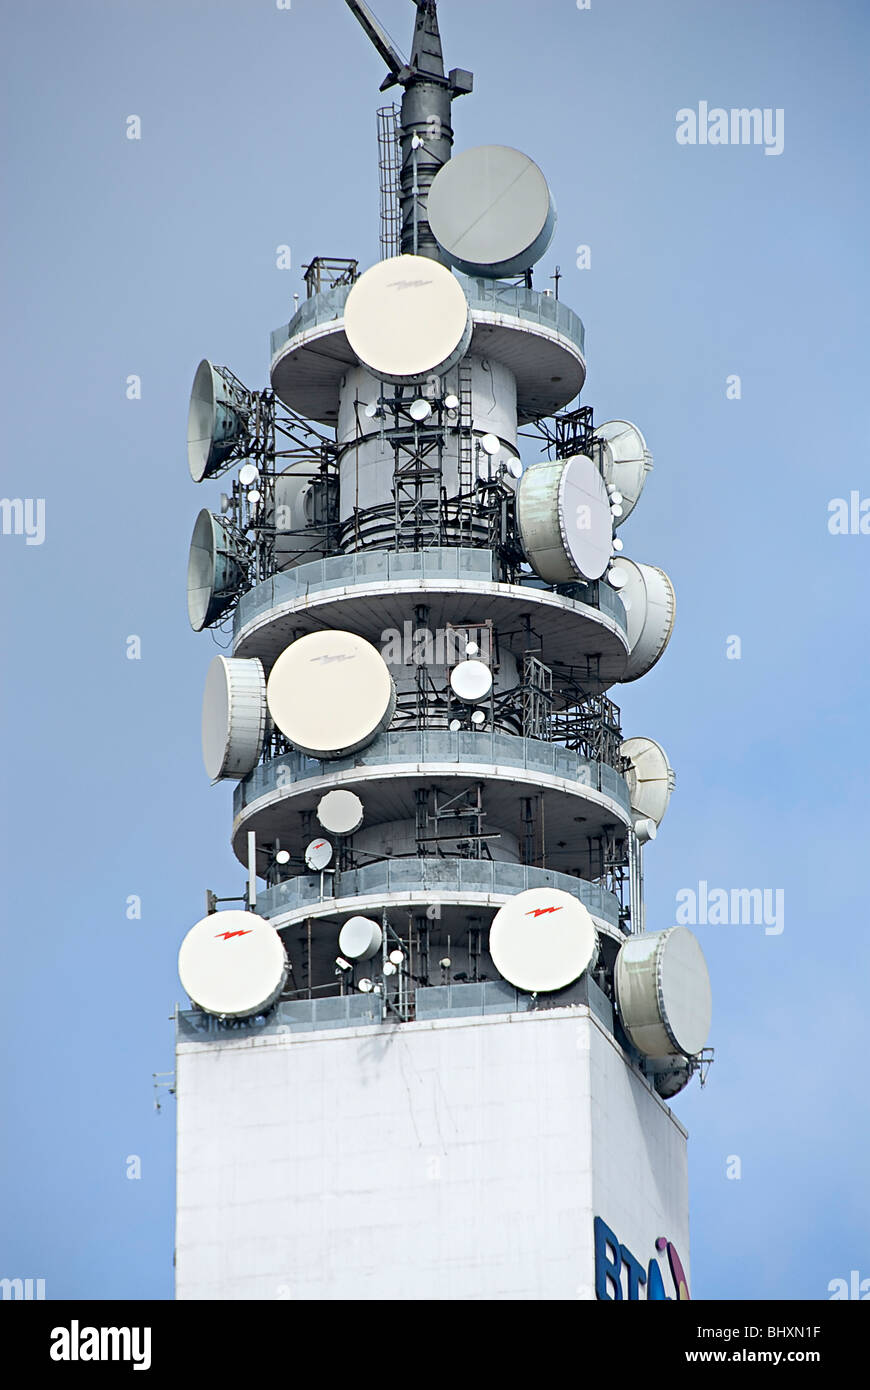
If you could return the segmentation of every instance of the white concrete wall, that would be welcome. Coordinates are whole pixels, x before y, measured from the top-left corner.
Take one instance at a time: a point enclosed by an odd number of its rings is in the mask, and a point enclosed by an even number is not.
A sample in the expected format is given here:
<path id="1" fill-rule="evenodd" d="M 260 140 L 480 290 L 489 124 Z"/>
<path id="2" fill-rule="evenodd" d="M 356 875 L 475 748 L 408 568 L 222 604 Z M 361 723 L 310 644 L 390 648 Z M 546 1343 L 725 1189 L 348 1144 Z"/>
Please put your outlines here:
<path id="1" fill-rule="evenodd" d="M 353 1029 L 179 1045 L 177 1060 L 178 1138 L 177 1298 L 184 1299 L 565 1299 L 594 1296 L 593 1216 L 599 1214 L 639 1259 L 648 1260 L 658 1234 L 674 1240 L 688 1269 L 685 1138 L 670 1113 L 628 1069 L 618 1048 L 583 1007 L 562 1010 L 438 1020 L 393 1027 Z"/>

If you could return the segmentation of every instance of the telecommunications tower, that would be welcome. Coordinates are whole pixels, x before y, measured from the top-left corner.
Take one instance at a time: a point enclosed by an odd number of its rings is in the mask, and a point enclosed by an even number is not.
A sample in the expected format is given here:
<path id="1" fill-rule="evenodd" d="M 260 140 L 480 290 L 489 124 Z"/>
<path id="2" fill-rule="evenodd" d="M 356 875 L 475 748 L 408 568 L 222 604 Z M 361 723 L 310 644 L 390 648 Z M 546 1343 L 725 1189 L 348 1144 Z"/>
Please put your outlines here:
<path id="1" fill-rule="evenodd" d="M 183 938 L 178 970 L 192 1007 L 177 1015 L 178 1179 L 176 1294 L 181 1299 L 688 1298 L 687 1136 L 666 1102 L 709 1062 L 710 986 L 700 946 L 687 928 L 644 922 L 642 857 L 665 813 L 675 778 L 662 748 L 650 737 L 624 737 L 613 687 L 641 678 L 662 656 L 674 626 L 675 592 L 660 567 L 625 556 L 619 532 L 639 500 L 653 462 L 639 428 L 576 404 L 586 373 L 583 323 L 555 292 L 533 288 L 533 272 L 555 235 L 556 204 L 539 166 L 516 149 L 491 144 L 454 153 L 453 100 L 472 91 L 472 73 L 445 69 L 435 0 L 418 0 L 410 59 L 404 60 L 365 3 L 346 1 L 389 69 L 381 89 L 401 88 L 401 103 L 379 109 L 382 260 L 361 272 L 357 260 L 316 257 L 305 270 L 306 298 L 289 324 L 272 334 L 269 390 L 250 390 L 226 367 L 200 363 L 189 402 L 188 457 L 195 483 L 225 478 L 223 495 L 197 516 L 189 557 L 188 610 L 195 631 L 220 628 L 228 654 L 215 656 L 204 680 L 203 757 L 210 780 L 235 782 L 232 847 L 248 874 L 241 898 L 207 896 L 207 914 Z"/>

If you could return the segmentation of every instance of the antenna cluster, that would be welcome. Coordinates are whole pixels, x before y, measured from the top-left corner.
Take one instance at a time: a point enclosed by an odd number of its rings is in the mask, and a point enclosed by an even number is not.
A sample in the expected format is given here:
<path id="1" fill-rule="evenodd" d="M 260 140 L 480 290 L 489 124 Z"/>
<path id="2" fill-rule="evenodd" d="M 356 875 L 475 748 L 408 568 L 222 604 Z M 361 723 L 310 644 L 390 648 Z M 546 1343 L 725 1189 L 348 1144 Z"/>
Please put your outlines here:
<path id="1" fill-rule="evenodd" d="M 675 619 L 674 588 L 662 568 L 627 557 L 620 531 L 640 501 L 653 461 L 640 429 L 621 419 L 596 426 L 591 407 L 574 404 L 586 376 L 583 323 L 563 301 L 533 288 L 533 271 L 556 234 L 556 203 L 539 166 L 518 150 L 489 144 L 452 156 L 451 103 L 472 87 L 471 73 L 445 72 L 435 3 L 417 3 L 412 56 L 406 63 L 366 4 L 347 1 L 404 95 L 392 130 L 381 112 L 382 192 L 399 250 L 359 274 L 357 262 L 317 257 L 306 270 L 308 296 L 289 324 L 273 335 L 269 390 L 249 391 L 228 368 L 201 362 L 191 392 L 187 449 L 192 479 L 205 485 L 236 471 L 218 509 L 199 512 L 189 553 L 188 612 L 195 631 L 232 621 L 231 654 L 213 658 L 203 703 L 203 757 L 211 781 L 235 781 L 233 847 L 249 871 L 248 912 L 209 912 L 182 945 L 181 978 L 197 1008 L 224 1021 L 252 1019 L 304 995 L 371 993 L 401 1022 L 414 1018 L 418 990 L 455 982 L 505 981 L 538 1007 L 560 1004 L 583 977 L 592 978 L 614 1006 L 618 1039 L 662 1095 L 674 1095 L 699 1067 L 710 1022 L 709 982 L 699 946 L 684 927 L 645 932 L 642 848 L 656 838 L 675 782 L 665 752 L 650 738 L 624 738 L 611 688 L 647 675 L 667 649 Z"/>

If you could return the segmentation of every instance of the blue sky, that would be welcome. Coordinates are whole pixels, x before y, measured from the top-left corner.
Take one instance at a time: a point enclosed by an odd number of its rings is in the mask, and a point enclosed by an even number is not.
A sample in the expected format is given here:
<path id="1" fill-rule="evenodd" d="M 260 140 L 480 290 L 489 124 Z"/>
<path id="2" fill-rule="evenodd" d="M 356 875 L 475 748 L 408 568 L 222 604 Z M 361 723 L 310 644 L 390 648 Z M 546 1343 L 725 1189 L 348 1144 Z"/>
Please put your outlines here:
<path id="1" fill-rule="evenodd" d="M 645 861 L 649 928 L 672 925 L 677 892 L 698 886 L 783 890 L 785 927 L 699 925 L 713 980 L 715 1064 L 703 1092 L 694 1084 L 673 1106 L 689 1132 L 694 1296 L 825 1299 L 831 1279 L 870 1274 L 867 1089 L 862 1072 L 870 959 L 866 920 L 867 722 L 866 600 L 870 536 L 829 534 L 830 499 L 870 493 L 865 432 L 868 12 L 861 2 L 618 0 L 442 3 L 447 63 L 475 70 L 476 92 L 455 104 L 456 149 L 487 142 L 517 145 L 540 163 L 555 190 L 560 225 L 536 284 L 562 266 L 561 294 L 586 323 L 589 375 L 582 397 L 599 419 L 628 418 L 641 425 L 657 462 L 642 501 L 622 532 L 627 555 L 665 567 L 676 585 L 679 621 L 666 657 L 645 680 L 616 692 L 627 735 L 648 734 L 665 745 L 678 776 L 670 811 Z M 200 357 L 227 364 L 253 388 L 267 383 L 269 332 L 289 318 L 301 266 L 316 254 L 378 258 L 376 110 L 383 67 L 341 0 L 154 0 L 39 4 L 3 4 L 7 216 L 3 235 L 5 436 L 2 495 L 45 500 L 45 542 L 0 535 L 3 586 L 4 901 L 2 1010 L 11 1063 L 3 1071 L 1 1276 L 45 1278 L 47 1297 L 171 1297 L 175 1102 L 154 1113 L 151 1073 L 172 1070 L 177 945 L 203 909 L 205 889 L 239 892 L 243 874 L 230 852 L 231 791 L 207 786 L 199 749 L 200 694 L 214 643 L 189 631 L 183 592 L 193 518 L 221 489 L 190 484 L 184 449 L 188 388 Z M 784 110 L 784 147 L 677 145 L 675 112 L 699 104 Z M 378 0 L 377 12 L 406 51 L 414 12 L 406 0 Z M 276 269 L 276 247 L 291 245 L 294 270 Z M 141 117 L 142 140 L 125 138 L 127 116 Z M 577 246 L 591 247 L 591 269 L 576 269 Z M 125 398 L 129 375 L 141 377 L 141 400 Z M 725 399 L 730 374 L 741 377 L 741 399 Z M 728 1155 L 741 1157 L 742 1178 L 726 1178 Z M 126 659 L 129 636 L 141 638 L 141 660 Z M 742 639 L 741 660 L 725 659 L 731 636 Z M 141 1158 L 141 1179 L 126 1178 L 129 1155 Z M 141 898 L 141 919 L 126 918 L 129 896 Z"/>

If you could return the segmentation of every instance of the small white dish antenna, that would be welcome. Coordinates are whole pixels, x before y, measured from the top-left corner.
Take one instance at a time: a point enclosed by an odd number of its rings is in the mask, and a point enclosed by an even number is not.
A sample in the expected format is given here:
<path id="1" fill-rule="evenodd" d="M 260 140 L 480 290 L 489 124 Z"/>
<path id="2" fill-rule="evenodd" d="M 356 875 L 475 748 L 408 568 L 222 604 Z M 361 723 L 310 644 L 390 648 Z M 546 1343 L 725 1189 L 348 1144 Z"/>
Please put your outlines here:
<path id="1" fill-rule="evenodd" d="M 465 703 L 472 704 L 488 698 L 493 688 L 493 676 L 490 667 L 483 662 L 475 659 L 460 662 L 450 673 L 450 685 L 455 696 Z"/>
<path id="2" fill-rule="evenodd" d="M 231 508 L 231 498 L 226 494 L 221 494 L 220 503 L 220 511 L 223 516 L 227 515 Z"/>
<path id="3" fill-rule="evenodd" d="M 428 419 L 432 413 L 432 406 L 428 401 L 422 398 L 419 398 L 412 402 L 409 411 L 411 418 L 417 422 L 422 422 Z"/>
<path id="4" fill-rule="evenodd" d="M 621 556 L 618 568 L 626 577 L 619 589 L 627 612 L 627 632 L 629 644 L 629 662 L 621 682 L 636 680 L 647 673 L 663 655 L 674 629 L 676 612 L 676 598 L 673 586 L 667 574 L 658 567 L 642 564 Z"/>
<path id="5" fill-rule="evenodd" d="M 479 645 L 473 641 L 469 641 L 466 646 L 465 651 L 465 656 L 469 658 L 476 657 L 479 655 Z"/>
<path id="6" fill-rule="evenodd" d="M 655 839 L 657 835 L 657 824 L 655 819 L 638 817 L 634 822 L 633 828 L 638 841 L 641 845 L 645 844 Z"/>
<path id="7" fill-rule="evenodd" d="M 333 848 L 330 842 L 322 837 L 311 842 L 307 847 L 304 855 L 306 866 L 314 872 L 321 872 L 326 869 L 332 860 L 333 854 Z"/>
<path id="8" fill-rule="evenodd" d="M 461 403 L 459 397 L 454 394 L 448 394 L 444 399 L 443 405 L 448 411 L 455 412 L 459 411 Z"/>
<path id="9" fill-rule="evenodd" d="M 473 326 L 469 305 L 458 279 L 444 266 L 429 257 L 402 255 L 375 264 L 355 281 L 345 304 L 344 325 L 348 342 L 362 365 L 380 379 L 396 383 L 423 380 L 449 371 L 465 354 L 470 343 Z"/>
<path id="10" fill-rule="evenodd" d="M 607 580 L 613 588 L 619 591 L 625 588 L 629 581 L 628 573 L 623 569 L 617 566 L 613 566 L 610 570 L 607 576 Z"/>
<path id="11" fill-rule="evenodd" d="M 638 934 L 624 942 L 617 956 L 614 973 L 617 1007 L 624 1028 L 634 1046 L 649 1057 L 697 1056 L 706 1044 L 712 1019 L 712 1002 L 709 976 L 704 956 L 697 938 L 686 927 L 673 927 L 662 932 Z"/>
<path id="12" fill-rule="evenodd" d="M 497 913 L 490 929 L 489 950 L 494 963 L 500 974 L 518 989 L 533 993 L 558 990 L 574 983 L 597 959 L 597 935 L 589 912 L 579 900 L 560 890 L 542 888 L 525 891 L 511 898 Z"/>
<path id="13" fill-rule="evenodd" d="M 653 459 L 640 430 L 634 425 L 625 421 L 611 421 L 595 428 L 595 437 L 603 442 L 601 453 L 602 470 L 606 481 L 617 489 L 612 499 L 619 504 L 623 504 L 619 517 L 622 522 L 630 515 L 640 497 L 653 464 Z"/>
<path id="14" fill-rule="evenodd" d="M 259 478 L 259 472 L 255 464 L 247 463 L 239 470 L 239 481 L 242 486 L 247 488 L 258 482 Z"/>
<path id="15" fill-rule="evenodd" d="M 523 466 L 520 460 L 516 458 L 511 458 L 506 465 L 507 471 L 512 478 L 516 480 L 521 479 L 523 472 Z"/>
<path id="16" fill-rule="evenodd" d="M 478 727 L 482 726 L 486 721 L 486 715 L 484 711 L 479 709 L 477 709 L 472 712 L 471 719 L 472 724 Z"/>
<path id="17" fill-rule="evenodd" d="M 275 862 L 279 865 L 284 866 L 290 862 L 291 856 L 289 852 L 285 850 L 278 850 L 275 855 Z"/>
<path id="18" fill-rule="evenodd" d="M 373 982 L 367 978 L 359 980 L 357 987 L 359 991 L 365 994 L 373 992 L 374 988 Z"/>
<path id="19" fill-rule="evenodd" d="M 619 538 L 614 538 L 613 543 L 613 551 L 617 554 L 622 552 L 624 548 L 624 542 Z"/>
<path id="20" fill-rule="evenodd" d="M 267 721 L 266 684 L 264 668 L 260 659 L 244 659 L 216 656 L 211 663 L 207 674 L 202 709 L 202 748 L 204 765 L 210 780 L 241 779 L 248 776 L 257 764 L 262 753 Z"/>
<path id="21" fill-rule="evenodd" d="M 326 794 L 318 803 L 316 811 L 317 819 L 327 832 L 341 836 L 351 835 L 362 825 L 364 818 L 364 806 L 362 800 L 354 793 L 345 789 L 336 789 Z"/>
<path id="22" fill-rule="evenodd" d="M 297 749 L 319 759 L 339 758 L 367 746 L 390 724 L 396 707 L 396 691 L 388 665 L 376 648 L 362 637 L 340 630 L 327 630 L 303 636 L 286 648 L 273 667 L 267 686 L 268 709 L 276 725 Z"/>
<path id="23" fill-rule="evenodd" d="M 342 955 L 353 961 L 369 961 L 381 950 L 383 938 L 381 926 L 373 919 L 358 915 L 347 920 L 342 927 L 339 936 L 339 949 Z"/>
<path id="24" fill-rule="evenodd" d="M 262 496 L 260 492 L 256 490 L 252 490 L 247 493 L 247 500 L 249 505 L 253 508 L 257 508 L 262 501 Z"/>
<path id="25" fill-rule="evenodd" d="M 404 952 L 398 949 L 395 949 L 389 953 L 389 960 L 393 965 L 398 966 L 404 962 L 405 957 Z"/>
<path id="26" fill-rule="evenodd" d="M 226 466 L 234 451 L 247 436 L 249 405 L 249 397 L 224 370 L 204 360 L 198 365 L 190 397 L 187 438 L 189 471 L 194 482 L 201 482 L 220 473 Z"/>
<path id="27" fill-rule="evenodd" d="M 214 913 L 199 921 L 187 934 L 180 948 L 178 966 L 181 983 L 193 1002 L 206 1013 L 222 1018 L 247 1018 L 263 1012 L 275 1002 L 283 990 L 288 974 L 287 958 L 281 938 L 270 923 L 253 913 L 235 910 Z"/>
<path id="28" fill-rule="evenodd" d="M 457 719 L 452 719 L 449 724 L 449 731 L 454 733 L 461 731 L 462 727 L 461 721 Z"/>
<path id="29" fill-rule="evenodd" d="M 668 808 L 670 797 L 675 785 L 675 774 L 662 747 L 655 740 L 645 737 L 633 737 L 623 741 L 620 747 L 620 755 L 630 760 L 630 766 L 625 775 L 628 786 L 630 803 L 633 814 L 637 817 L 650 820 L 657 826 L 661 823 Z"/>
<path id="30" fill-rule="evenodd" d="M 383 967 L 383 974 L 386 976 L 394 976 L 397 972 L 397 966 L 390 961 L 387 961 Z"/>
<path id="31" fill-rule="evenodd" d="M 188 565 L 187 594 L 189 622 L 194 631 L 200 631 L 218 620 L 232 605 L 246 579 L 247 557 L 242 543 L 221 519 L 204 510 L 198 514 L 191 540 Z"/>
<path id="32" fill-rule="evenodd" d="M 491 433 L 487 433 L 482 436 L 480 440 L 481 447 L 488 456 L 493 457 L 498 454 L 501 448 L 501 442 L 497 436 Z"/>
<path id="33" fill-rule="evenodd" d="M 377 417 L 379 413 L 379 407 L 376 403 L 372 403 L 367 405 L 364 412 L 365 416 L 369 419 L 373 419 Z"/>

